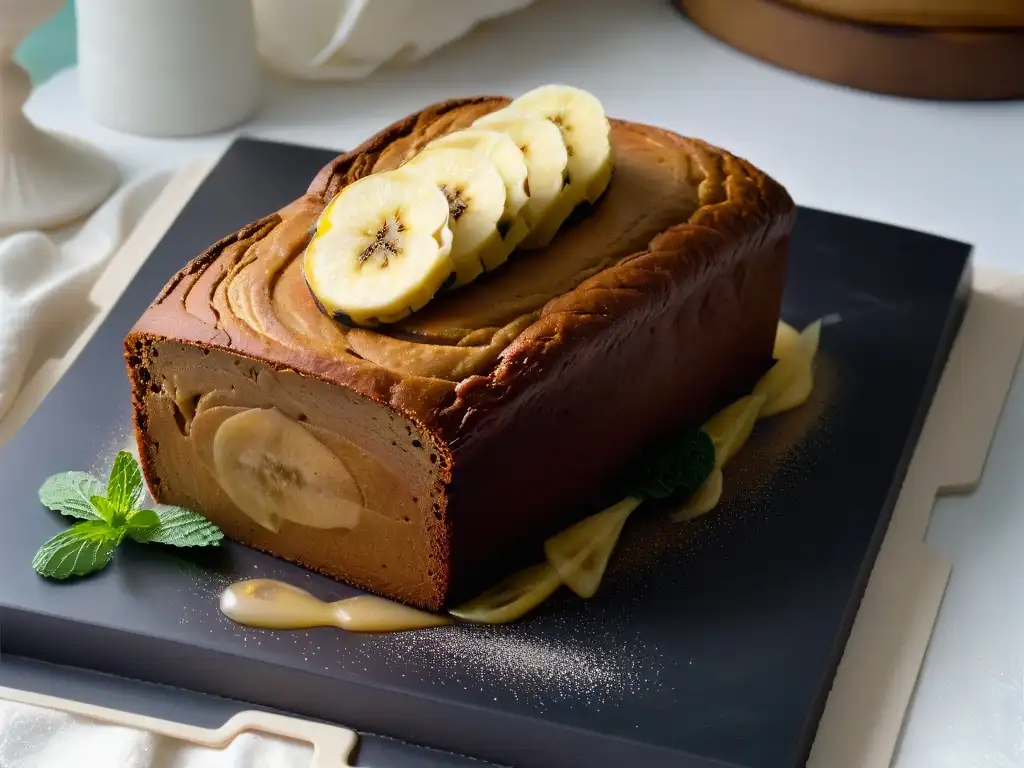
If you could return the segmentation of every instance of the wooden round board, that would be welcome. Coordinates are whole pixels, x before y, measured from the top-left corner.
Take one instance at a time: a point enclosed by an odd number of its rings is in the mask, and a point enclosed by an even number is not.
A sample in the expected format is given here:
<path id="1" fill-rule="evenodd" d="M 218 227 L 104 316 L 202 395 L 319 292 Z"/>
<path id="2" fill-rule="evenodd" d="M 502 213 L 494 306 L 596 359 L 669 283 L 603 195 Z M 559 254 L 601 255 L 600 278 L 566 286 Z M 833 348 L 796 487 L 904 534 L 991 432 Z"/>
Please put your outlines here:
<path id="1" fill-rule="evenodd" d="M 983 100 L 1024 98 L 1024 27 L 958 29 L 872 24 L 811 12 L 777 0 L 733 0 L 728 4 L 713 0 L 673 0 L 701 28 L 730 45 L 760 59 L 815 78 L 873 92 L 917 98 L 949 100 Z"/>
<path id="2" fill-rule="evenodd" d="M 1019 0 L 777 0 L 784 4 L 829 16 L 876 24 L 904 25 L 933 28 L 939 27 L 956 28 L 1024 27 L 1024 4 Z"/>

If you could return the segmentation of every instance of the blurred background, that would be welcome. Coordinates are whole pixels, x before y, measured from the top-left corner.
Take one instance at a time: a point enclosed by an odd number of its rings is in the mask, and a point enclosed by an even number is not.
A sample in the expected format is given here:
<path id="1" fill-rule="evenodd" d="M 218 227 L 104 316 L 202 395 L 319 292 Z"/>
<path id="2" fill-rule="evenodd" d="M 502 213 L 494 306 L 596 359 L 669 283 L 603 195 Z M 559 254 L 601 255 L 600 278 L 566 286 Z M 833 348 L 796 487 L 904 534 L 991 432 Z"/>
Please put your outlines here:
<path id="1" fill-rule="evenodd" d="M 60 70 L 75 64 L 77 57 L 75 22 L 75 0 L 69 0 L 65 6 L 51 19 L 32 32 L 16 50 L 15 59 L 29 71 L 34 85 L 38 86 Z"/>
<path id="2" fill-rule="evenodd" d="M 943 44 L 989 45 L 985 33 L 996 32 L 1003 52 L 998 56 L 1009 65 L 1010 72 L 994 65 L 984 79 L 1000 81 L 973 84 L 978 93 L 994 91 L 1018 97 L 1024 94 L 1024 0 L 671 0 L 702 26 L 736 47 L 780 64 L 838 81 L 854 76 L 849 61 L 833 64 L 825 60 L 842 57 L 830 35 L 837 32 L 848 39 L 839 43 L 862 49 L 869 39 L 849 39 L 870 31 L 861 25 L 886 25 L 877 31 L 886 37 L 913 37 L 923 30 L 941 34 L 924 37 L 943 37 Z M 76 63 L 75 0 L 69 0 L 55 16 L 31 33 L 19 48 L 15 57 L 30 73 L 36 86 L 57 72 Z M 796 25 L 808 20 L 826 23 L 817 30 L 830 32 L 817 38 L 826 41 L 818 50 L 792 51 L 806 46 L 805 29 Z M 482 0 L 484 6 L 491 3 L 499 14 L 530 4 L 528 0 L 497 2 Z M 906 61 L 881 61 L 878 66 L 892 70 L 903 65 L 913 68 L 915 48 L 907 47 Z M 955 72 L 954 59 L 963 49 L 959 47 L 938 52 Z M 257 11 L 267 19 L 275 0 L 254 0 Z M 753 44 L 744 38 L 755 32 L 760 41 Z M 786 29 L 788 40 L 771 40 Z M 819 59 L 813 64 L 798 61 L 807 57 Z M 928 45 L 938 42 L 931 39 L 920 43 Z M 312 3 L 324 7 L 331 3 Z M 805 45 L 789 45 L 794 41 Z"/>

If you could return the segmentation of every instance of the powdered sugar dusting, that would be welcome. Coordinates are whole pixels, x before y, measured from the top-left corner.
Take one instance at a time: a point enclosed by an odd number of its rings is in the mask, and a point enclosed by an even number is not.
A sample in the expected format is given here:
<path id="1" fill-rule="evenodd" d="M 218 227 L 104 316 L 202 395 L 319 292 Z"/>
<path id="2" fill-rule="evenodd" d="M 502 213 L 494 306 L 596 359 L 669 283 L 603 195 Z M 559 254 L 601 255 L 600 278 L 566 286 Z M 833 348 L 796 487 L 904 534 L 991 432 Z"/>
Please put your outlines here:
<path id="1" fill-rule="evenodd" d="M 617 636 L 611 644 L 593 634 L 599 629 L 590 622 L 560 620 L 556 631 L 536 632 L 529 622 L 500 626 L 457 626 L 438 631 L 394 635 L 387 644 L 387 653 L 400 665 L 412 664 L 429 671 L 432 679 L 440 679 L 466 689 L 491 690 L 496 701 L 505 698 L 528 704 L 539 711 L 556 704 L 589 709 L 612 706 L 663 687 L 661 665 L 650 660 L 663 658 L 644 644 L 640 638 Z"/>

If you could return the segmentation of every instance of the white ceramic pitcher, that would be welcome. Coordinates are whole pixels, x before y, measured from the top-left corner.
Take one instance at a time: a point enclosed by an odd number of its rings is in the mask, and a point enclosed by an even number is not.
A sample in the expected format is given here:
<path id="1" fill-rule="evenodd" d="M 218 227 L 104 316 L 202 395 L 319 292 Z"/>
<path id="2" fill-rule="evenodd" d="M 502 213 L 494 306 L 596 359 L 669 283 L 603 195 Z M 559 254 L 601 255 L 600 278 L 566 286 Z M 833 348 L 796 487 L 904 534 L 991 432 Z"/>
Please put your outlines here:
<path id="1" fill-rule="evenodd" d="M 79 87 L 85 108 L 99 123 L 123 132 L 154 136 L 178 136 L 212 133 L 249 119 L 259 104 L 262 80 L 255 42 L 252 0 L 77 0 L 77 18 Z"/>

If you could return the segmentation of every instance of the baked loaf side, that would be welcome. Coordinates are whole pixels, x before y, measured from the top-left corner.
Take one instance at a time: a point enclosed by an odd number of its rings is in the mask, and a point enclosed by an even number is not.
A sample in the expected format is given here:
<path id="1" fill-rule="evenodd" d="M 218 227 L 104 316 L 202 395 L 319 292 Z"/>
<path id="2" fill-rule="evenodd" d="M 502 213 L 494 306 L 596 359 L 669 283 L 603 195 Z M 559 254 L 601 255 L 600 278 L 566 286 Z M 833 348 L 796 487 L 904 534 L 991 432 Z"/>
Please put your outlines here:
<path id="1" fill-rule="evenodd" d="M 613 120 L 616 172 L 603 198 L 590 210 L 579 212 L 545 249 L 515 254 L 503 267 L 393 325 L 371 330 L 343 327 L 319 312 L 304 282 L 300 259 L 321 210 L 342 187 L 369 173 L 396 168 L 430 141 L 508 103 L 501 97 L 447 101 L 404 119 L 323 169 L 302 199 L 220 241 L 174 276 L 125 340 L 142 468 L 156 500 L 193 507 L 221 526 L 229 537 L 404 602 L 435 610 L 482 586 L 511 559 L 584 512 L 607 478 L 657 433 L 677 425 L 699 423 L 719 405 L 750 386 L 770 360 L 795 209 L 784 189 L 748 163 L 706 144 L 653 127 Z M 266 487 L 248 496 L 232 485 L 233 462 L 247 461 L 248 451 L 277 451 L 281 466 L 265 467 Z"/>

